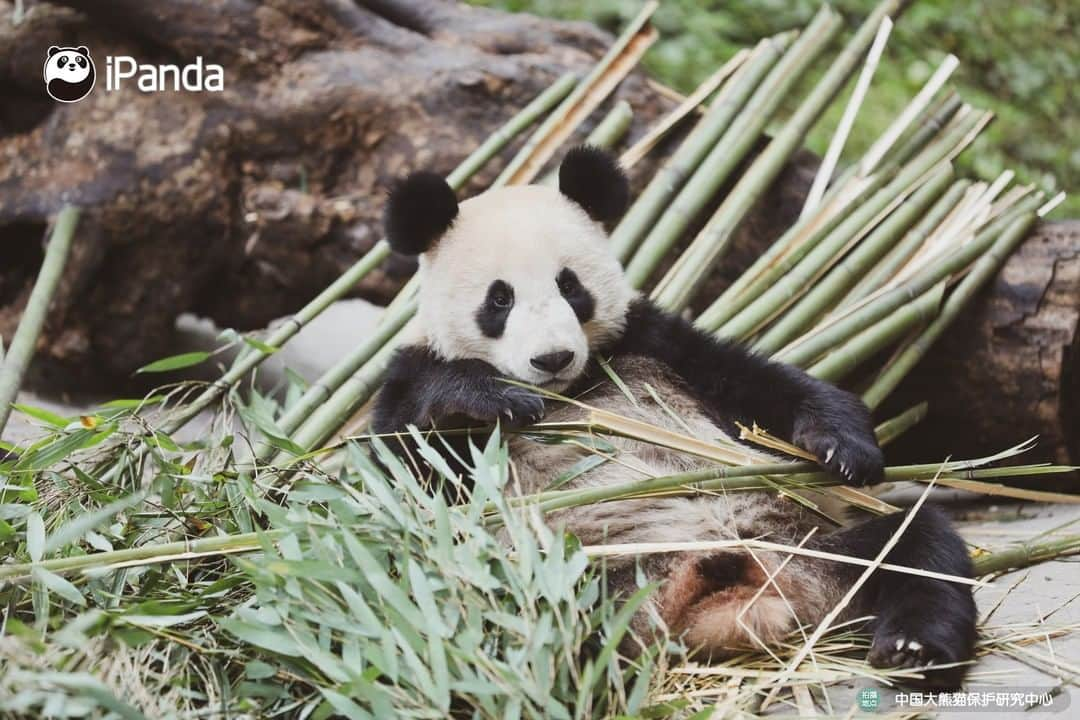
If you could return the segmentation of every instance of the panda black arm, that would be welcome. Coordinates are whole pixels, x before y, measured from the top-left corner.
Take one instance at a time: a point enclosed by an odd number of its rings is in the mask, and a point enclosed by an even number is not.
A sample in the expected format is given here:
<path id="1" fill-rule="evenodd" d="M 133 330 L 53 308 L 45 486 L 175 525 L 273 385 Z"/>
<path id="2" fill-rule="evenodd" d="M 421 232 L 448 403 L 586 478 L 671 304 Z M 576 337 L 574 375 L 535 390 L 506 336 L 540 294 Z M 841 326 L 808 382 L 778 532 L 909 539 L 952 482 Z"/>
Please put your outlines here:
<path id="1" fill-rule="evenodd" d="M 425 346 L 407 346 L 398 350 L 390 362 L 384 384 L 376 400 L 371 428 L 378 434 L 404 431 L 410 423 L 423 430 L 437 428 L 449 429 L 478 423 L 491 424 L 500 421 L 504 424 L 518 425 L 539 420 L 543 413 L 543 400 L 526 389 L 506 383 L 492 365 L 478 360 L 444 360 Z"/>
<path id="2" fill-rule="evenodd" d="M 756 422 L 769 431 L 809 451 L 821 459 L 823 465 L 851 484 L 861 485 L 879 482 L 883 474 L 883 455 L 875 439 L 869 410 L 856 396 L 812 377 L 796 368 L 767 360 L 734 343 L 719 340 L 694 327 L 682 318 L 662 310 L 646 299 L 640 298 L 632 302 L 623 336 L 612 349 L 613 354 L 633 354 L 647 356 L 663 362 L 682 378 L 710 412 L 726 423 L 738 421 L 746 425 Z"/>

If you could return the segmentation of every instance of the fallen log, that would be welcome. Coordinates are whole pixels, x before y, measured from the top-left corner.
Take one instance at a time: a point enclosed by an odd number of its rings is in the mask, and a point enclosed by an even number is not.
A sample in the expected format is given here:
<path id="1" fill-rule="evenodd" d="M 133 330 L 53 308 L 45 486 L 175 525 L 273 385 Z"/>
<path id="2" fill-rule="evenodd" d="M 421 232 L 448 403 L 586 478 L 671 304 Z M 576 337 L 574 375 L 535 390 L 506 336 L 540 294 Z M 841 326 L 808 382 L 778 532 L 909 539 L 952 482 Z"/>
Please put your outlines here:
<path id="1" fill-rule="evenodd" d="M 1030 436 L 1039 435 L 1038 447 L 1023 457 L 1022 462 L 1080 463 L 1080 236 L 1080 220 L 1041 223 L 1006 263 L 993 282 L 976 299 L 917 368 L 900 386 L 882 413 L 925 399 L 930 400 L 930 412 L 919 428 L 896 444 L 897 457 L 963 456 L 978 449 L 1004 448 Z"/>

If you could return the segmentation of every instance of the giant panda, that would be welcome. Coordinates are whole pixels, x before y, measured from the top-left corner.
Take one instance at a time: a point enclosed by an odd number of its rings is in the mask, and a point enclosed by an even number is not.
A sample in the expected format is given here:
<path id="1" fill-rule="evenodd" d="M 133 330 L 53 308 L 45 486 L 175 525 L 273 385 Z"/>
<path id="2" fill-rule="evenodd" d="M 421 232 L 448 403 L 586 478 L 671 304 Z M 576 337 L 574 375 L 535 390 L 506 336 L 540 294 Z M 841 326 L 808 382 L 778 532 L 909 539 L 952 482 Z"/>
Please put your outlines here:
<path id="1" fill-rule="evenodd" d="M 560 166 L 557 186 L 498 187 L 460 203 L 441 176 L 418 171 L 397 184 L 388 197 L 384 221 L 387 240 L 396 252 L 419 256 L 420 291 L 414 338 L 395 352 L 375 404 L 371 430 L 398 438 L 397 451 L 409 455 L 408 426 L 425 430 L 583 420 L 581 406 L 547 401 L 521 384 L 541 387 L 597 407 L 703 439 L 737 435 L 734 424 L 757 424 L 814 454 L 825 468 L 853 487 L 879 482 L 883 475 L 883 455 L 876 442 L 868 409 L 855 395 L 704 333 L 677 315 L 663 311 L 630 286 L 604 231 L 626 210 L 629 183 L 615 160 L 603 151 L 588 146 L 571 149 Z M 795 629 L 819 622 L 838 602 L 864 568 L 851 564 L 778 553 L 734 551 L 656 554 L 608 565 L 607 580 L 618 591 L 635 590 L 641 571 L 660 585 L 632 626 L 640 636 L 662 628 L 702 655 L 716 658 L 742 649 L 776 644 Z M 546 521 L 576 535 L 584 544 L 690 541 L 756 538 L 806 546 L 868 559 L 874 558 L 905 517 L 901 512 L 831 532 L 811 532 L 819 520 L 801 504 L 766 491 L 616 501 L 549 514 Z M 930 667 L 927 684 L 951 688 L 959 683 L 975 642 L 975 607 L 969 585 L 880 570 L 860 590 L 845 617 L 873 616 L 870 664 L 881 667 Z M 891 563 L 965 577 L 973 572 L 965 545 L 941 512 L 924 505 L 885 560 Z M 577 476 L 566 487 L 602 486 L 707 467 L 708 461 L 628 439 L 610 438 L 620 456 Z M 506 440 L 514 470 L 513 492 L 536 493 L 574 465 L 585 451 L 568 444 L 542 443 L 516 432 Z M 616 384 L 599 364 L 602 359 L 622 382 Z"/>

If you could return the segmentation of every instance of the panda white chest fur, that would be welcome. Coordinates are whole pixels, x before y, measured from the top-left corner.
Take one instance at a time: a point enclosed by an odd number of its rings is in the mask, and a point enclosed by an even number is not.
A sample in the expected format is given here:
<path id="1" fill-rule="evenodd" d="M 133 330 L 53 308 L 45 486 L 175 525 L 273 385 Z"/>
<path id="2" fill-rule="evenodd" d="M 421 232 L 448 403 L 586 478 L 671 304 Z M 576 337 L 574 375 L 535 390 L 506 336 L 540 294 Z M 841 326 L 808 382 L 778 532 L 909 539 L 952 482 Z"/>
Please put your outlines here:
<path id="1" fill-rule="evenodd" d="M 386 214 L 387 237 L 395 251 L 421 256 L 418 337 L 397 352 L 376 403 L 373 429 L 380 434 L 400 432 L 412 424 L 424 430 L 582 420 L 587 410 L 577 405 L 550 402 L 509 379 L 573 396 L 586 404 L 706 441 L 733 434 L 735 423 L 760 425 L 816 455 L 824 467 L 848 484 L 863 485 L 881 479 L 883 460 L 866 406 L 848 393 L 701 332 L 681 318 L 662 311 L 630 287 L 608 244 L 604 225 L 619 218 L 629 196 L 626 180 L 612 158 L 592 148 L 572 150 L 560 168 L 559 189 L 538 186 L 495 189 L 460 204 L 440 176 L 414 173 L 391 193 Z M 634 621 L 641 638 L 660 628 L 681 637 L 688 646 L 711 656 L 778 641 L 795 628 L 820 621 L 857 575 L 858 565 L 733 547 L 719 552 L 648 554 L 639 566 L 662 586 Z M 574 533 L 586 544 L 762 539 L 872 558 L 900 524 L 902 514 L 879 518 L 835 532 L 817 529 L 817 518 L 776 493 L 747 492 L 633 499 L 562 510 L 545 518 L 552 525 Z M 879 665 L 953 662 L 971 657 L 974 640 L 974 607 L 968 587 L 939 580 L 885 573 L 865 585 L 849 612 L 876 615 L 871 662 Z M 609 437 L 617 456 L 571 479 L 569 487 L 620 484 L 709 466 L 707 459 L 627 439 Z M 941 514 L 924 508 L 888 561 L 958 575 L 971 573 L 966 548 Z M 507 442 L 516 474 L 515 492 L 534 493 L 574 466 L 587 451 L 565 444 L 545 444 L 513 434 Z M 615 592 L 634 590 L 637 562 L 626 558 L 608 564 L 608 581 Z M 963 669 L 934 673 L 937 685 L 955 685 Z M 597 364 L 603 358 L 621 380 L 621 388 Z M 395 449 L 409 456 L 409 441 L 403 437 Z"/>

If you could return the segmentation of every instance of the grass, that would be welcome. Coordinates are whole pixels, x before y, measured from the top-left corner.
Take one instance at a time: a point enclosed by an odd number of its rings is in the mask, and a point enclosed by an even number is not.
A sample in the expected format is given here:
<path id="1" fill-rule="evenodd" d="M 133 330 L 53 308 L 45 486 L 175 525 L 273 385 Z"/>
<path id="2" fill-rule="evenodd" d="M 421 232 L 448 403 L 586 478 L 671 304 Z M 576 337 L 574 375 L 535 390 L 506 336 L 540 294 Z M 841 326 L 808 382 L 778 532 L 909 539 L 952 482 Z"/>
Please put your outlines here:
<path id="1" fill-rule="evenodd" d="M 779 647 L 744 653 L 710 666 L 691 662 L 677 639 L 631 627 L 631 616 L 654 588 L 641 577 L 631 597 L 609 597 L 604 580 L 607 557 L 689 549 L 650 545 L 582 547 L 574 537 L 553 532 L 542 522 L 546 513 L 580 505 L 661 494 L 771 492 L 829 518 L 824 500 L 838 500 L 859 512 L 893 512 L 894 507 L 825 475 L 806 453 L 754 426 L 743 430 L 746 441 L 696 437 L 678 417 L 669 430 L 584 405 L 581 423 L 541 423 L 525 430 L 533 440 L 573 444 L 584 457 L 537 496 L 515 496 L 513 464 L 498 432 L 466 458 L 468 482 L 451 472 L 437 452 L 441 439 L 415 434 L 426 472 L 389 455 L 380 438 L 365 434 L 365 407 L 416 305 L 416 282 L 408 282 L 367 341 L 311 385 L 291 374 L 279 392 L 263 396 L 248 382 L 258 365 L 387 255 L 382 243 L 275 333 L 222 336 L 244 350 L 215 383 L 180 382 L 145 398 L 116 400 L 76 418 L 14 405 L 42 429 L 39 440 L 16 447 L 0 442 L 0 625 L 0 714 L 6 717 L 481 717 L 705 717 L 784 706 L 812 715 L 816 703 L 835 715 L 827 689 L 848 680 L 900 683 L 920 670 L 877 670 L 865 666 L 866 637 L 853 625 L 800 629 Z M 990 182 L 955 181 L 952 161 L 974 141 L 990 116 L 933 87 L 863 148 L 848 149 L 858 162 L 832 176 L 823 197 L 730 289 L 721 313 L 716 304 L 695 321 L 705 330 L 735 335 L 866 393 L 876 405 L 931 347 L 1049 204 L 1033 188 L 1012 187 L 1009 172 Z M 806 133 L 827 126 L 878 29 L 873 20 L 851 37 L 824 75 L 788 73 L 822 50 L 840 23 L 824 10 L 801 41 L 786 33 L 745 54 L 716 93 L 730 106 L 711 109 L 678 157 L 671 191 L 647 191 L 618 245 L 627 263 L 655 262 L 665 251 L 646 239 L 656 228 L 681 224 L 675 193 L 716 187 L 741 158 L 708 159 L 715 148 L 745 154 L 762 131 L 760 108 L 801 107 L 782 121 L 779 139 L 735 181 L 734 201 L 721 205 L 723 224 L 735 223 Z M 505 183 L 532 179 L 555 148 L 603 100 L 652 39 L 645 8 L 599 66 L 581 80 L 562 78 L 463 161 L 450 180 L 460 184 L 535 123 L 538 127 L 509 165 Z M 1000 480 L 1069 471 L 1060 466 L 996 466 L 1031 447 L 1025 442 L 992 456 L 887 468 L 886 481 L 957 487 L 996 498 L 1072 503 L 1073 497 L 1001 485 Z M 706 470 L 594 488 L 573 488 L 569 480 L 617 457 L 613 436 L 709 460 Z M 1079 536 L 1062 532 L 973 551 L 979 574 L 986 576 L 1080 552 Z M 1062 675 L 1068 663 L 1029 646 L 1072 627 L 994 628 L 988 613 L 980 647 Z M 698 261 L 692 245 L 665 286 L 677 307 L 696 293 L 699 273 L 678 274 Z M 922 404 L 878 426 L 885 445 L 926 416 Z M 631 109 L 616 105 L 594 142 L 617 146 Z M 140 370 L 150 374 L 209 361 L 205 352 L 162 359 Z M 706 234 L 699 244 L 710 263 L 721 259 L 724 243 Z M 742 543 L 748 552 L 808 552 L 755 540 Z M 49 295 L 43 290 L 28 314 L 30 331 L 43 315 Z M 776 462 L 774 450 L 788 451 L 803 462 Z M 835 558 L 874 571 L 882 562 Z M 846 283 L 842 273 L 853 266 L 864 278 Z M 432 485 L 453 488 L 451 504 Z"/>

